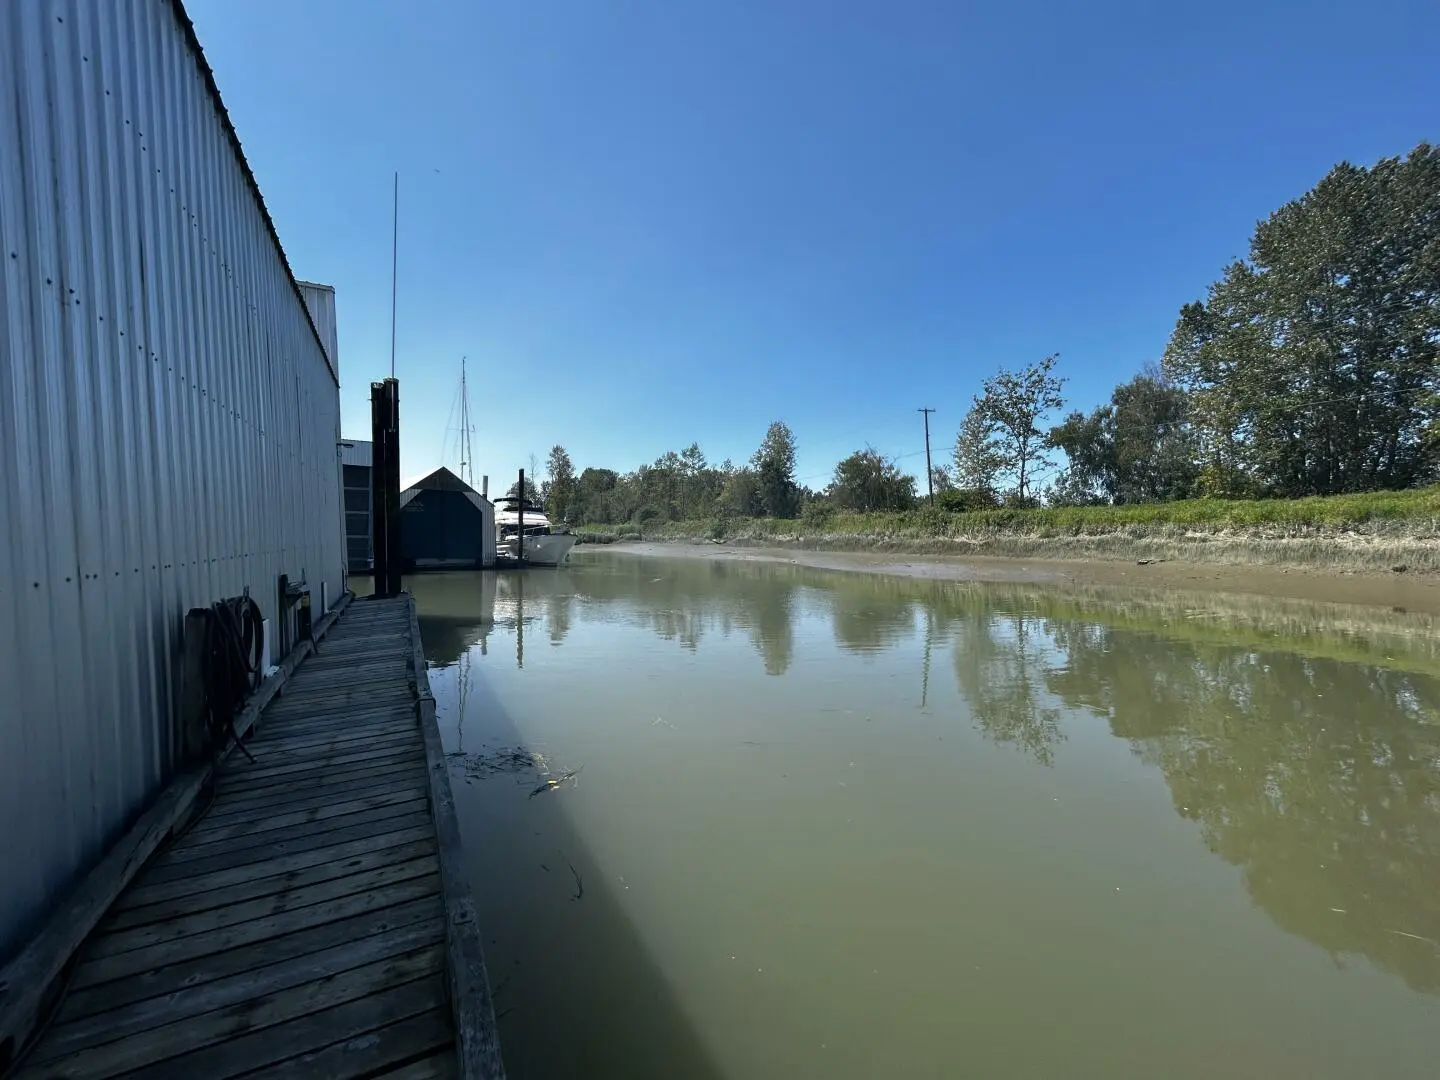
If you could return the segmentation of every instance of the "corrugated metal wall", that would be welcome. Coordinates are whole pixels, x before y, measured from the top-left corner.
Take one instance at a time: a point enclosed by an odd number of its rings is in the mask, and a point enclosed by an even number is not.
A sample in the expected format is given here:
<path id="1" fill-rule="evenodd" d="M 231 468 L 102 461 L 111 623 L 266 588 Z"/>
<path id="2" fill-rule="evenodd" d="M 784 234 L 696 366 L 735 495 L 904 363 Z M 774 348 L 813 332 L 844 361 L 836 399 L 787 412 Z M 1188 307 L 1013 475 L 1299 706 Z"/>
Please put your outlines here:
<path id="1" fill-rule="evenodd" d="M 297 283 L 325 352 L 332 373 L 338 382 L 339 378 L 338 363 L 338 332 L 334 288 L 328 285 L 299 281 Z"/>
<path id="2" fill-rule="evenodd" d="M 12 954 L 53 903 L 96 859 L 171 774 L 183 612 L 248 588 L 272 616 L 277 575 L 307 576 L 316 601 L 341 593 L 343 557 L 337 454 L 338 388 L 182 10 L 172 0 L 2 0 L 0 7 L 0 545 L 0 961 Z"/>

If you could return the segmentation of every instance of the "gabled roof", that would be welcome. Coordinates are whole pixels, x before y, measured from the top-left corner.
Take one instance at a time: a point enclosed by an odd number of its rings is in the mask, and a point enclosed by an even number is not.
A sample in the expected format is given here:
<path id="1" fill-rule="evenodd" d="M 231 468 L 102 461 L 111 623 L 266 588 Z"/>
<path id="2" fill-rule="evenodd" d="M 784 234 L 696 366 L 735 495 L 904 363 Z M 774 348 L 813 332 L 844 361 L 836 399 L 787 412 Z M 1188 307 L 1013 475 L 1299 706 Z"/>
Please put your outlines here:
<path id="1" fill-rule="evenodd" d="M 401 492 L 399 501 L 402 509 L 422 491 L 445 491 L 462 493 L 477 508 L 493 510 L 492 504 L 447 468 L 441 467 L 413 482 Z"/>
<path id="2" fill-rule="evenodd" d="M 447 468 L 441 467 L 413 482 L 405 489 L 458 491 L 467 492 L 475 492 L 472 488 Z"/>

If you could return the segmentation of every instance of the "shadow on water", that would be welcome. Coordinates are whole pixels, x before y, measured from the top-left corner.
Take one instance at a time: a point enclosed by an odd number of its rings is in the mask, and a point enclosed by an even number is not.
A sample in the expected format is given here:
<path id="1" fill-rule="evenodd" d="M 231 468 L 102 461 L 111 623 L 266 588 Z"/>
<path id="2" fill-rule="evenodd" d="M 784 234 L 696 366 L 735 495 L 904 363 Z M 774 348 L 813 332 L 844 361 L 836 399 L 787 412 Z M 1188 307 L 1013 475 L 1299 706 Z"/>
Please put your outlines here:
<path id="1" fill-rule="evenodd" d="M 523 666 L 525 648 L 564 638 L 570 598 L 549 588 L 556 575 L 539 573 L 423 575 L 405 581 L 415 595 L 468 856 L 471 885 L 482 923 L 504 1057 L 509 1075 L 519 1080 L 588 1077 L 716 1078 L 720 1075 L 607 878 L 565 810 L 563 789 L 531 799 L 538 778 L 519 728 L 470 661 L 479 654 Z M 491 632 L 507 629 L 505 656 L 493 656 Z M 507 578 L 497 600 L 496 577 Z"/>

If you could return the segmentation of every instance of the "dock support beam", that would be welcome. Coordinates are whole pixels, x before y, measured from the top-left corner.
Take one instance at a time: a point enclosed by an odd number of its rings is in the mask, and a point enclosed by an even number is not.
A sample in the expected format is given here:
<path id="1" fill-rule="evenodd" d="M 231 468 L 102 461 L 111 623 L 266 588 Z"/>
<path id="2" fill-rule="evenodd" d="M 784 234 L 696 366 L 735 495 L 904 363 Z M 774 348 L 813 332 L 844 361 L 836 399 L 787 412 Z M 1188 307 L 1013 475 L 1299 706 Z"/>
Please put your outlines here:
<path id="1" fill-rule="evenodd" d="M 375 596 L 384 597 L 396 596 L 400 594 L 403 563 L 400 548 L 399 502 L 400 482 L 398 435 L 399 431 L 398 380 L 390 378 L 371 385 L 372 423 L 372 544 L 374 555 L 373 579 Z"/>

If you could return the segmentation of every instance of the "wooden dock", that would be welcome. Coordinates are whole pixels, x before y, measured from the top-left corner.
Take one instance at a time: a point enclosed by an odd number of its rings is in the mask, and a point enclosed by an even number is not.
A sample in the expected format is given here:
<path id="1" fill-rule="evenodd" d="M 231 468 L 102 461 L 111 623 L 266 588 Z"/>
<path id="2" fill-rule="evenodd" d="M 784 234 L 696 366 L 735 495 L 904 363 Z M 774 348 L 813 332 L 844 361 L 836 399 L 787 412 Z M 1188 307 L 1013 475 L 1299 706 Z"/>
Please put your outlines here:
<path id="1" fill-rule="evenodd" d="M 214 771 L 209 794 L 199 795 L 198 817 L 145 864 L 81 946 L 57 1008 L 17 1074 L 24 1078 L 178 1077 L 501 1077 L 492 1010 L 411 596 L 354 601 L 264 710 L 246 744 L 255 760 L 233 751 Z"/>

